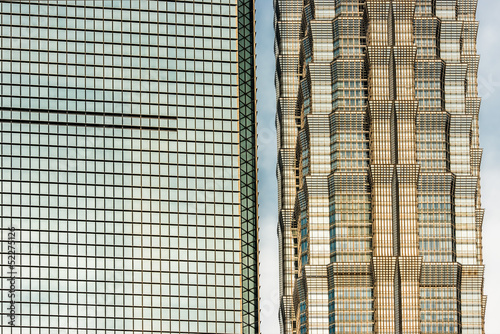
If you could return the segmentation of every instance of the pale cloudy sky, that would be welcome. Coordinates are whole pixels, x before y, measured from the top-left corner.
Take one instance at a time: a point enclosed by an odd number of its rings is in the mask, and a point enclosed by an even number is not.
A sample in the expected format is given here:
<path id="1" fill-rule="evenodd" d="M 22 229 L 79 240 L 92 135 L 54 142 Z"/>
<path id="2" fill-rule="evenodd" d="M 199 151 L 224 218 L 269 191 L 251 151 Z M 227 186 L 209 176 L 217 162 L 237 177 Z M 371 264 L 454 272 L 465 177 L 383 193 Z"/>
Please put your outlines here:
<path id="1" fill-rule="evenodd" d="M 486 334 L 500 334 L 500 180 L 500 35 L 500 0 L 479 0 L 477 16 L 480 23 L 478 42 L 478 50 L 481 57 L 479 81 L 482 101 L 480 124 L 481 145 L 484 149 L 482 165 L 482 192 L 483 206 L 486 210 L 483 228 L 484 260 L 486 268 L 485 285 L 485 292 L 488 296 L 486 319 Z M 278 313 L 279 301 L 278 278 L 277 217 L 276 152 L 276 136 L 274 123 L 275 113 L 274 62 L 273 46 L 274 40 L 272 0 L 256 0 L 257 73 L 258 120 L 259 170 L 260 257 L 262 334 L 279 334 Z"/>

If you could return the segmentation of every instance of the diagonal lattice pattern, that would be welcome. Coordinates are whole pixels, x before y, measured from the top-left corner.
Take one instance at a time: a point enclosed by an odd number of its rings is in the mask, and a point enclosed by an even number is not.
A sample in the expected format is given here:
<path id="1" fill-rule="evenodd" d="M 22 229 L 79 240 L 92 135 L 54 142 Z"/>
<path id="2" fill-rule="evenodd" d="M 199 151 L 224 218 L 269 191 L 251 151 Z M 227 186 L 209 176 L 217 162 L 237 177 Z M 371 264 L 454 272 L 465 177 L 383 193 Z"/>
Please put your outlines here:
<path id="1" fill-rule="evenodd" d="M 259 308 L 258 237 L 257 189 L 256 142 L 256 106 L 255 99 L 254 26 L 254 0 L 239 0 L 238 5 L 238 32 L 239 78 L 240 136 L 241 217 L 242 258 L 243 294 L 243 334 L 260 333 Z"/>

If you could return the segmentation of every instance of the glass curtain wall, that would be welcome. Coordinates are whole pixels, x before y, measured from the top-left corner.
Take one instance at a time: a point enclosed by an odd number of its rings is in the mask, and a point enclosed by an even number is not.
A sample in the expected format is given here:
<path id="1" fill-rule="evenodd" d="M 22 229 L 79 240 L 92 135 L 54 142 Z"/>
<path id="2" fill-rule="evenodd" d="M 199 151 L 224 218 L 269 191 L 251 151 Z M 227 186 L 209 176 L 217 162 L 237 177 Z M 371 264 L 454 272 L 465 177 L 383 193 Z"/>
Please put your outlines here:
<path id="1" fill-rule="evenodd" d="M 257 229 L 255 162 L 255 108 L 246 100 L 247 134 L 240 139 L 240 85 L 246 84 L 247 100 L 254 99 L 253 56 L 253 2 L 230 0 L 197 1 L 78 0 L 74 1 L 0 1 L 0 39 L 1 223 L 5 241 L 8 229 L 15 229 L 15 297 L 9 298 L 10 282 L 5 279 L 8 270 L 6 250 L 2 254 L 2 328 L 6 329 L 11 318 L 3 312 L 13 303 L 15 310 L 14 332 L 47 333 L 99 332 L 116 333 L 249 333 L 258 331 Z M 238 35 L 238 21 L 243 20 L 237 6 L 247 5 L 248 32 Z M 240 172 L 242 144 L 247 152 L 245 173 L 254 175 L 243 180 Z M 242 57 L 238 41 L 247 38 L 251 52 Z M 246 60 L 247 77 L 241 79 L 239 65 Z M 242 188 L 251 200 L 242 204 Z M 246 224 L 242 232 L 242 214 Z"/>

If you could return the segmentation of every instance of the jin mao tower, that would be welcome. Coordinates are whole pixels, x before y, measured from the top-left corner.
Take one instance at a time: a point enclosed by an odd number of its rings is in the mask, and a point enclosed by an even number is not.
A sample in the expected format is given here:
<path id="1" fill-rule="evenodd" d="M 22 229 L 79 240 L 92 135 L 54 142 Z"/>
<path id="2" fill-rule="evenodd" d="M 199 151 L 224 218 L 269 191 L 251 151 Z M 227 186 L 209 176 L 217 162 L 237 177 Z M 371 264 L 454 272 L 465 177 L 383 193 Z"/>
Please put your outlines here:
<path id="1" fill-rule="evenodd" d="M 280 320 L 282 333 L 483 333 L 486 298 L 483 294 L 482 217 L 479 173 L 482 151 L 479 145 L 478 118 L 480 102 L 477 91 L 478 56 L 476 50 L 478 23 L 475 18 L 477 0 L 275 0 L 277 119 L 278 143 L 279 220 L 281 296 Z"/>

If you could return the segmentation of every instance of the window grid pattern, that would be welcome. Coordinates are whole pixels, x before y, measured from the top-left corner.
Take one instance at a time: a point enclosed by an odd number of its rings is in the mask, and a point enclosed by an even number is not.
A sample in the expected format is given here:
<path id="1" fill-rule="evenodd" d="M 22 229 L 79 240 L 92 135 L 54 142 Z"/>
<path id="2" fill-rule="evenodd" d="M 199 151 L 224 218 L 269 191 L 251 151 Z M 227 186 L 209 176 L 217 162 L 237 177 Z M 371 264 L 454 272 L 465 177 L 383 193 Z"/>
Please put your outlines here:
<path id="1" fill-rule="evenodd" d="M 242 333 L 243 280 L 254 307 L 246 311 L 258 318 L 256 273 L 242 277 L 242 256 L 240 151 L 251 152 L 255 144 L 254 95 L 253 61 L 248 60 L 250 52 L 238 60 L 238 39 L 253 47 L 253 30 L 240 38 L 237 34 L 238 13 L 236 0 L 179 2 L 124 0 L 118 1 L 78 0 L 45 3 L 18 1 L 0 2 L 0 63 L 2 208 L 2 228 L 13 226 L 19 231 L 19 248 L 16 305 L 16 325 L 21 331 L 42 332 L 100 331 L 110 333 L 185 333 L 192 332 Z M 256 268 L 256 201 L 244 205 L 254 215 L 245 231 L 254 236 L 253 249 L 244 249 Z M 244 168 L 247 174 L 255 173 L 255 151 Z M 6 283 L 2 280 L 2 308 L 7 309 Z M 249 118 L 242 121 L 239 102 L 243 101 Z M 251 187 L 244 192 L 255 199 L 256 187 Z M 246 123 L 246 141 L 240 140 L 240 131 Z M 238 83 L 238 74 L 244 67 L 246 76 Z"/>
<path id="2" fill-rule="evenodd" d="M 426 287 L 421 289 L 420 293 L 421 313 L 421 333 L 456 333 L 459 329 L 458 325 L 459 321 L 459 312 L 458 312 L 460 304 L 457 289 L 453 287 L 439 288 Z"/>
<path id="3" fill-rule="evenodd" d="M 329 333 L 373 333 L 373 292 L 371 288 L 339 288 L 330 290 L 329 295 L 329 313 L 330 321 Z"/>

